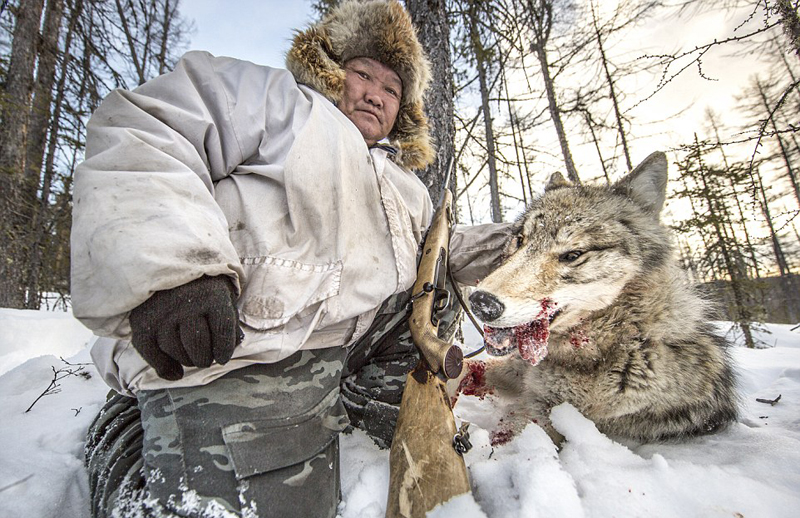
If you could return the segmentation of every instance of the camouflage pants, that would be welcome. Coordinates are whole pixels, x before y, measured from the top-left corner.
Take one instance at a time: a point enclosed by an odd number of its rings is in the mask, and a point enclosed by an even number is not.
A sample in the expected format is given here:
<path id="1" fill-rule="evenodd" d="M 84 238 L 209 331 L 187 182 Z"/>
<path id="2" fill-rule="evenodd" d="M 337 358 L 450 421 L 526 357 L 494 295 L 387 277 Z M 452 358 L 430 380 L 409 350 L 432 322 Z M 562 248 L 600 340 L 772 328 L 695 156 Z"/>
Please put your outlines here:
<path id="1" fill-rule="evenodd" d="M 411 342 L 405 309 L 408 297 L 404 293 L 385 302 L 367 334 L 352 347 L 301 351 L 277 363 L 251 366 L 232 372 L 205 386 L 139 392 L 138 400 L 113 394 L 90 428 L 86 448 L 93 517 L 186 516 L 296 517 L 335 516 L 339 499 L 338 433 L 353 425 L 365 430 L 381 447 L 390 446 L 406 376 L 418 361 L 418 353 Z M 452 336 L 457 326 L 457 311 L 449 311 L 440 326 L 442 336 Z"/>

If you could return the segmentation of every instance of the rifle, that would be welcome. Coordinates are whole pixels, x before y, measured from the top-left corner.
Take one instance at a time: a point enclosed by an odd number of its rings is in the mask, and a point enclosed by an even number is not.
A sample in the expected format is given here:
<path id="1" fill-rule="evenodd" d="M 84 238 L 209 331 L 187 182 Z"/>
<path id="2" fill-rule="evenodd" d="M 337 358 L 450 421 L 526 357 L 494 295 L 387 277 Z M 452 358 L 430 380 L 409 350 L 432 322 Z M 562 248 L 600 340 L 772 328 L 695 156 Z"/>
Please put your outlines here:
<path id="1" fill-rule="evenodd" d="M 452 200 L 449 184 L 452 167 L 451 159 L 442 197 L 424 242 L 416 281 L 412 291 L 412 310 L 409 323 L 413 341 L 421 353 L 420 361 L 413 371 L 408 375 L 390 452 L 390 472 L 389 493 L 386 514 L 387 518 L 421 518 L 431 509 L 455 496 L 470 492 L 470 487 L 466 467 L 462 454 L 470 447 L 464 427 L 457 432 L 444 378 L 453 379 L 460 375 L 463 365 L 463 354 L 460 348 L 438 338 L 438 314 L 449 304 L 449 292 L 444 288 L 448 262 L 450 229 L 453 221 Z"/>

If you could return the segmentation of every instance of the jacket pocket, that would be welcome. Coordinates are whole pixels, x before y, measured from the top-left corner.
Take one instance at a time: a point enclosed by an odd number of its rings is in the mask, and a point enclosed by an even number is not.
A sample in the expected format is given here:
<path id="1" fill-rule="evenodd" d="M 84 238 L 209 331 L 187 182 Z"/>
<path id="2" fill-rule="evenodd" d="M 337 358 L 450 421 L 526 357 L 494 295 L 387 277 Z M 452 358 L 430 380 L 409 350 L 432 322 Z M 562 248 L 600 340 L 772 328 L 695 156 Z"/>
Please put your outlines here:
<path id="1" fill-rule="evenodd" d="M 339 294 L 342 270 L 342 262 L 338 261 L 326 264 L 314 264 L 268 256 L 246 257 L 241 260 L 246 280 L 239 306 L 241 321 L 248 326 L 258 330 L 266 330 L 280 326 L 305 309 L 324 300 Z"/>

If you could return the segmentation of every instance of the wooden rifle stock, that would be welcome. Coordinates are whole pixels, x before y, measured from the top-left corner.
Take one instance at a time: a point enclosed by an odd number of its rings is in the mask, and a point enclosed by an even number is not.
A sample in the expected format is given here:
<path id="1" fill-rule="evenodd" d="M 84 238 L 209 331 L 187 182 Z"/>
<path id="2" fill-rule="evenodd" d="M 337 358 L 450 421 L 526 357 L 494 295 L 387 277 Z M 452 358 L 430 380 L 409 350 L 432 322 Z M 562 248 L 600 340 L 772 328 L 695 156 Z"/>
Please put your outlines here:
<path id="1" fill-rule="evenodd" d="M 458 433 L 443 378 L 456 378 L 461 372 L 463 354 L 459 348 L 438 338 L 438 320 L 434 314 L 443 300 L 449 245 L 449 236 L 452 219 L 452 194 L 445 188 L 442 200 L 426 237 L 415 284 L 412 293 L 413 308 L 409 323 L 413 340 L 423 357 L 414 370 L 408 375 L 390 453 L 390 479 L 386 518 L 422 518 L 430 510 L 455 496 L 470 492 L 470 487 L 464 459 L 454 446 L 454 438 Z"/>

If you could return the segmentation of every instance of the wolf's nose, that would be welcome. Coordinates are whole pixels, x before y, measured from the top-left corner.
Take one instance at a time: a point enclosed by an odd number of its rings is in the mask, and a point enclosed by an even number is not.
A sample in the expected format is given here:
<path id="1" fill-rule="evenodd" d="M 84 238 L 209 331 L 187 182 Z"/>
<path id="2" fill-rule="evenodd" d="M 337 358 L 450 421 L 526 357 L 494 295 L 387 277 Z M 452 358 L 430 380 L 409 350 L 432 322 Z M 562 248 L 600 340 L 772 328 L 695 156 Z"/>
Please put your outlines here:
<path id="1" fill-rule="evenodd" d="M 471 307 L 478 318 L 485 322 L 490 322 L 501 316 L 505 308 L 503 304 L 493 295 L 487 292 L 478 290 L 472 293 L 469 298 Z"/>

